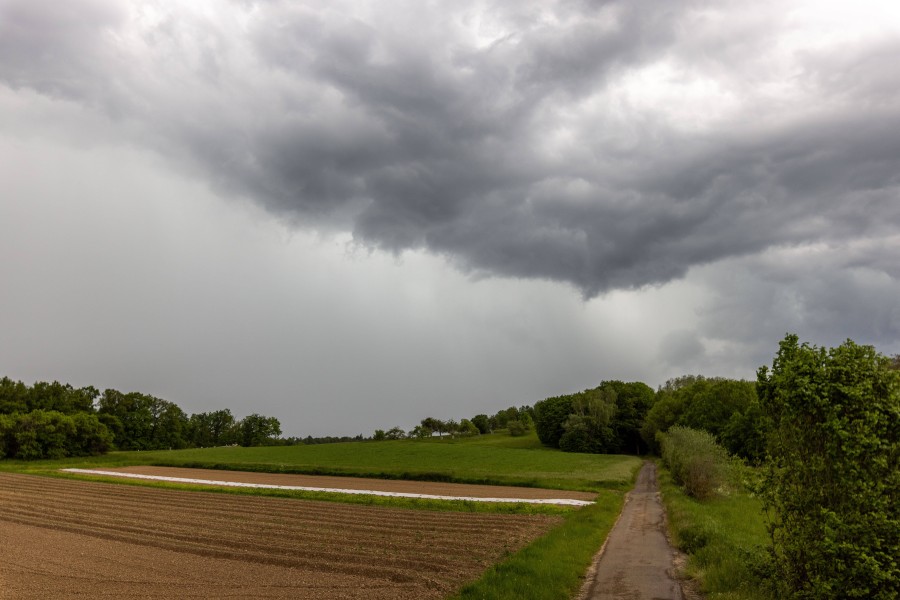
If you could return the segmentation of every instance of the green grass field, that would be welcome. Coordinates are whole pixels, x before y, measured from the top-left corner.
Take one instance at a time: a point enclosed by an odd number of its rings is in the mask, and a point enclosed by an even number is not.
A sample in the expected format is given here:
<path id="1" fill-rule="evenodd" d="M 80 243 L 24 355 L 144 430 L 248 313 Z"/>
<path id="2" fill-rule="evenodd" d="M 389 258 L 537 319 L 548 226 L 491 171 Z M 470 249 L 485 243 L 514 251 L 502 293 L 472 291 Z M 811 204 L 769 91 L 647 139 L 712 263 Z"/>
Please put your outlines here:
<path id="1" fill-rule="evenodd" d="M 45 470 L 68 466 L 96 467 L 106 465 L 146 464 L 292 473 L 345 475 L 350 476 L 513 485 L 585 491 L 597 491 L 603 489 L 628 490 L 642 461 L 638 457 L 566 453 L 543 447 L 533 433 L 522 437 L 497 434 L 455 439 L 403 440 L 376 442 L 358 442 L 302 446 L 251 447 L 227 447 L 168 451 L 114 452 L 103 456 L 59 461 L 5 462 L 4 467 L 19 470 Z"/>

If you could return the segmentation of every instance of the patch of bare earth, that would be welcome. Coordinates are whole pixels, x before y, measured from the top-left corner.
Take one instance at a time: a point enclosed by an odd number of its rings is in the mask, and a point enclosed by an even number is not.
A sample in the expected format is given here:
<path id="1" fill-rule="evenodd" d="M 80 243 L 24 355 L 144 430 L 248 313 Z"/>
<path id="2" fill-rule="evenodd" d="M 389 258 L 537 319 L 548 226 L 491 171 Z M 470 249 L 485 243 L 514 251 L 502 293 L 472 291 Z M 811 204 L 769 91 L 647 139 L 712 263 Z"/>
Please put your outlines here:
<path id="1" fill-rule="evenodd" d="M 441 598 L 479 575 L 484 569 L 541 535 L 560 520 L 556 517 L 537 515 L 507 515 L 431 512 L 262 497 L 224 495 L 0 473 L 0 598 L 138 598 Z"/>
<path id="2" fill-rule="evenodd" d="M 365 478 L 290 474 L 281 474 L 154 466 L 109 467 L 102 470 L 144 475 L 187 478 L 272 485 L 295 486 L 424 494 L 442 496 L 486 498 L 566 499 L 593 501 L 597 493 L 508 486 L 477 485 L 420 481 L 389 480 Z"/>

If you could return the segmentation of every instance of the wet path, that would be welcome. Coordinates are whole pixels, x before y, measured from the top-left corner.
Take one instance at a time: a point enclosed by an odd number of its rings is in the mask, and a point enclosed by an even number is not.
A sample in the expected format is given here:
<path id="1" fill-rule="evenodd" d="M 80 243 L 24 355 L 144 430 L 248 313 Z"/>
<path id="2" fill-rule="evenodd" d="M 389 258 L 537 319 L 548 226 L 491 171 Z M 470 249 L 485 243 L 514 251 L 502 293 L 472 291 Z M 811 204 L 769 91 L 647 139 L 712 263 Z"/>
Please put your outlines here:
<path id="1" fill-rule="evenodd" d="M 605 548 L 597 564 L 592 583 L 585 598 L 589 600 L 679 600 L 683 598 L 679 584 L 672 576 L 674 552 L 667 540 L 664 529 L 664 509 L 660 500 L 655 464 L 647 462 L 640 471 L 635 488 L 629 494 L 619 519 L 608 537 Z"/>

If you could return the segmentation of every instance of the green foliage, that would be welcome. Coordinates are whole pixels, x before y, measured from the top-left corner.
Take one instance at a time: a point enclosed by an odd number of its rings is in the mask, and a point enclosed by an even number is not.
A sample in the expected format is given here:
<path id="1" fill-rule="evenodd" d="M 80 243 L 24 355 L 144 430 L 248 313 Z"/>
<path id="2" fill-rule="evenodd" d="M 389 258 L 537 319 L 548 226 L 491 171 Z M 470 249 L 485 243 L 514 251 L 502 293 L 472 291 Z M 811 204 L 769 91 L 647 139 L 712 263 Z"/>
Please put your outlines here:
<path id="1" fill-rule="evenodd" d="M 655 393 L 649 386 L 641 382 L 606 381 L 600 386 L 615 393 L 616 403 L 616 410 L 612 422 L 615 438 L 614 452 L 641 454 L 648 450 L 648 446 L 643 441 L 640 435 L 640 429 L 647 413 L 655 402 Z"/>
<path id="2" fill-rule="evenodd" d="M 385 432 L 385 439 L 390 440 L 396 440 L 405 438 L 406 436 L 405 432 L 398 426 L 396 426 Z"/>
<path id="3" fill-rule="evenodd" d="M 30 387 L 3 376 L 0 380 L 0 416 L 9 415 L 0 421 L 0 458 L 34 459 L 103 453 L 115 447 L 126 450 L 178 449 L 193 446 L 214 446 L 241 443 L 246 445 L 273 444 L 281 434 L 280 424 L 276 418 L 253 414 L 237 423 L 228 409 L 188 416 L 174 403 L 137 392 L 125 393 L 110 389 L 104 391 L 102 395 L 93 387 L 75 388 L 68 384 L 37 382 Z"/>
<path id="4" fill-rule="evenodd" d="M 490 430 L 495 431 L 501 429 L 507 429 L 511 421 L 521 421 L 528 430 L 533 422 L 533 409 L 528 406 L 524 406 L 518 407 L 513 406 L 499 411 L 488 419 L 488 425 Z"/>
<path id="5" fill-rule="evenodd" d="M 28 412 L 30 389 L 22 382 L 17 382 L 12 380 L 8 377 L 3 377 L 0 381 L 0 415 L 18 413 Z"/>
<path id="6" fill-rule="evenodd" d="M 534 407 L 535 417 L 535 425 L 538 436 L 542 443 L 548 446 L 558 448 L 560 440 L 565 431 L 564 423 L 572 412 L 573 396 L 559 396 L 550 398 L 537 402 Z"/>
<path id="7" fill-rule="evenodd" d="M 416 426 L 411 430 L 408 433 L 407 437 L 414 439 L 424 439 L 428 438 L 432 435 L 432 431 L 426 428 L 421 424 Z"/>
<path id="8" fill-rule="evenodd" d="M 490 423 L 489 417 L 484 414 L 479 414 L 471 419 L 472 424 L 477 428 L 480 434 L 487 434 L 491 432 Z"/>
<path id="9" fill-rule="evenodd" d="M 0 381 L 0 414 L 27 413 L 37 410 L 57 412 L 64 414 L 71 414 L 79 412 L 92 412 L 94 402 L 98 396 L 98 392 L 94 387 L 74 388 L 68 384 L 62 384 L 58 382 L 37 382 L 30 387 L 21 382 L 14 381 L 7 377 L 3 377 Z"/>
<path id="10" fill-rule="evenodd" d="M 668 431 L 672 426 L 677 425 L 706 431 L 713 435 L 729 452 L 756 464 L 760 463 L 764 457 L 768 421 L 762 416 L 757 397 L 754 382 L 721 378 L 707 378 L 700 376 L 685 376 L 668 381 L 657 393 L 657 400 L 648 412 L 640 430 L 640 435 L 654 452 L 661 450 L 656 443 L 656 433 Z"/>
<path id="11" fill-rule="evenodd" d="M 521 421 L 517 420 L 507 422 L 507 428 L 510 435 L 518 437 L 526 435 L 529 429 L 527 425 Z"/>
<path id="12" fill-rule="evenodd" d="M 709 498 L 725 482 L 729 460 L 726 450 L 717 444 L 713 435 L 707 432 L 673 425 L 667 433 L 659 432 L 658 437 L 662 459 L 678 484 L 683 486 L 687 494 L 698 499 Z"/>
<path id="13" fill-rule="evenodd" d="M 457 431 L 458 435 L 466 436 L 479 435 L 480 433 L 479 429 L 468 419 L 462 419 L 459 424 Z"/>
<path id="14" fill-rule="evenodd" d="M 266 417 L 255 413 L 245 417 L 238 425 L 241 446 L 260 446 L 267 445 L 273 440 L 281 435 L 280 422 L 275 417 Z"/>
<path id="15" fill-rule="evenodd" d="M 75 435 L 68 440 L 67 451 L 67 456 L 90 456 L 104 454 L 113 447 L 114 439 L 112 432 L 101 422 L 97 415 L 82 412 L 74 414 L 70 417 L 73 423 Z"/>
<path id="16" fill-rule="evenodd" d="M 595 504 L 567 514 L 563 522 L 552 530 L 503 562 L 488 569 L 480 579 L 463 587 L 451 600 L 504 600 L 512 598 L 519 600 L 568 600 L 576 595 L 584 580 L 584 574 L 612 527 L 621 509 L 623 497 L 618 493 L 606 492 L 599 495 Z"/>
<path id="17" fill-rule="evenodd" d="M 900 546 L 900 372 L 891 369 L 891 361 L 877 353 L 874 348 L 849 341 L 831 350 L 799 343 L 797 335 L 788 335 L 781 343 L 771 368 L 761 367 L 757 375 L 761 408 L 774 425 L 768 448 L 771 459 L 764 487 L 766 505 L 774 517 L 771 529 L 774 557 L 785 592 L 792 598 L 859 598 L 886 599 L 900 597 L 900 566 L 897 559 Z"/>
<path id="18" fill-rule="evenodd" d="M 572 404 L 572 412 L 567 418 L 563 425 L 565 432 L 559 442 L 559 446 L 563 451 L 575 452 L 607 453 L 609 449 L 615 445 L 615 436 L 612 426 L 612 422 L 617 409 L 615 392 L 610 389 L 596 388 L 574 396 Z"/>
<path id="19" fill-rule="evenodd" d="M 638 454 L 646 450 L 648 446 L 641 440 L 640 429 L 646 414 L 656 398 L 651 387 L 639 382 L 604 381 L 599 387 L 574 394 L 545 399 L 535 404 L 535 424 L 541 441 L 546 445 L 572 452 L 615 453 L 631 452 Z"/>
<path id="20" fill-rule="evenodd" d="M 28 413 L 15 413 L 11 415 L 0 415 L 0 458 L 4 457 L 24 460 L 57 459 L 69 456 L 79 456 L 97 454 L 106 451 L 110 446 L 113 436 L 94 414 L 82 413 L 66 415 L 57 411 L 34 410 Z"/>
<path id="21" fill-rule="evenodd" d="M 236 420 L 228 408 L 216 411 L 194 414 L 190 417 L 187 428 L 191 444 L 196 447 L 212 447 L 232 444 L 237 442 Z"/>
<path id="22" fill-rule="evenodd" d="M 677 547 L 690 555 L 686 574 L 698 580 L 705 597 L 711 600 L 770 600 L 771 561 L 766 551 L 768 537 L 760 500 L 746 486 L 736 486 L 727 494 L 700 501 L 685 494 L 684 490 L 676 485 L 669 471 L 663 468 L 659 472 L 659 481 L 670 529 Z M 753 469 L 742 467 L 742 479 L 752 482 L 757 478 Z"/>

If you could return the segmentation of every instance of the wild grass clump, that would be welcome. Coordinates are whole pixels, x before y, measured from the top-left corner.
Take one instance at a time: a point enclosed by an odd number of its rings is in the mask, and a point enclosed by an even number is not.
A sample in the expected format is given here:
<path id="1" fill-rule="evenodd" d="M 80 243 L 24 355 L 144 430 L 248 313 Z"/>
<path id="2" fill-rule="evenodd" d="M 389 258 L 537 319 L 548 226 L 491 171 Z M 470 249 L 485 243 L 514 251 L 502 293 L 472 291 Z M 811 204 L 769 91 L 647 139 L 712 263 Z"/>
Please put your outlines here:
<path id="1" fill-rule="evenodd" d="M 672 426 L 667 433 L 657 433 L 657 440 L 661 449 L 662 458 L 676 482 L 683 487 L 687 494 L 698 499 L 705 499 L 710 497 L 726 482 L 730 460 L 725 449 L 718 445 L 714 437 L 707 432 L 679 426 Z"/>
<path id="2" fill-rule="evenodd" d="M 661 468 L 659 478 L 663 500 L 666 506 L 669 525 L 675 545 L 689 556 L 686 574 L 697 582 L 708 600 L 768 600 L 772 598 L 772 563 L 768 549 L 768 537 L 761 499 L 751 489 L 735 483 L 730 485 L 728 494 L 717 494 L 705 500 L 699 500 L 686 494 L 684 489 L 676 484 L 668 470 Z M 743 466 L 744 480 L 753 481 L 757 478 L 752 469 Z"/>

